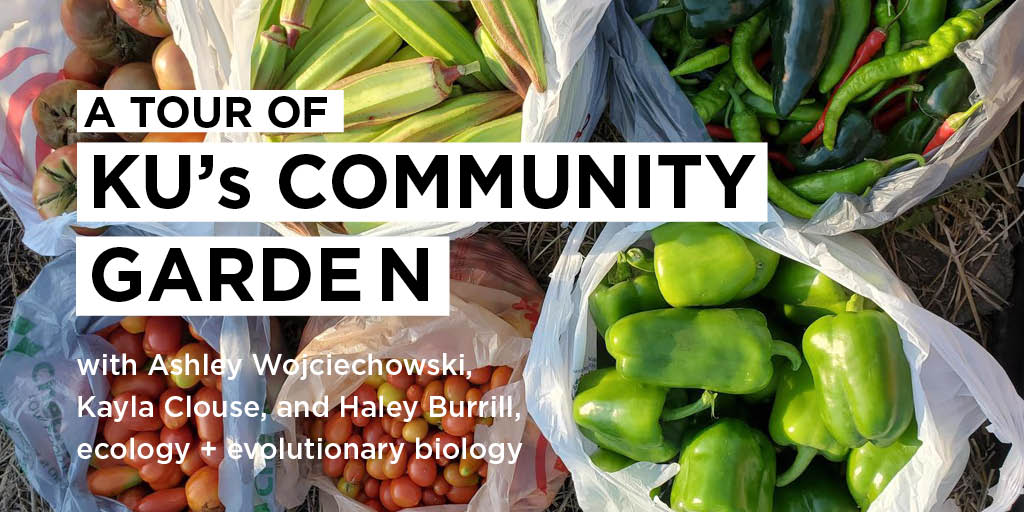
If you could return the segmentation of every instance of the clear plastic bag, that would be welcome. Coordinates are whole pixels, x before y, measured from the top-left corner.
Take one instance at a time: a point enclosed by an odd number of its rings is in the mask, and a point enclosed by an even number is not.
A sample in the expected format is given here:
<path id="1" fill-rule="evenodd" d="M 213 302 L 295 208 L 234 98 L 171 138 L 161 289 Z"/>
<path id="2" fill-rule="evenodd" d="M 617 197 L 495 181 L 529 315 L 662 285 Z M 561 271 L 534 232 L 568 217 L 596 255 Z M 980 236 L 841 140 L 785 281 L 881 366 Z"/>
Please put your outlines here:
<path id="1" fill-rule="evenodd" d="M 899 324 L 906 354 L 911 364 L 916 414 L 922 446 L 867 511 L 919 512 L 957 509 L 947 497 L 962 474 L 970 454 L 969 436 L 987 420 L 999 440 L 1012 446 L 999 472 L 999 482 L 991 491 L 993 502 L 985 511 L 1007 510 L 1024 487 L 1024 403 L 1000 365 L 981 346 L 957 328 L 921 307 L 907 287 L 895 276 L 867 240 L 855 234 L 830 237 L 807 234 L 777 219 L 777 224 L 726 224 L 729 228 L 782 255 L 817 268 L 842 285 L 876 303 Z M 645 238 L 656 223 L 620 224 L 607 224 L 587 256 L 579 252 L 588 224 L 577 224 L 554 271 L 524 374 L 528 391 L 530 413 L 571 472 L 579 501 L 584 510 L 669 510 L 663 503 L 650 500 L 649 491 L 669 479 L 679 469 L 677 464 L 638 463 L 611 475 L 595 467 L 587 455 L 595 446 L 581 435 L 572 416 L 572 399 L 579 376 L 595 367 L 598 336 L 588 313 L 587 298 L 614 263 L 618 252 Z"/>
<path id="2" fill-rule="evenodd" d="M 32 486 L 56 512 L 127 511 L 126 507 L 111 499 L 93 496 L 87 489 L 86 477 L 90 461 L 77 458 L 76 449 L 79 444 L 93 442 L 99 424 L 96 418 L 78 416 L 77 396 L 108 396 L 109 384 L 103 376 L 83 375 L 75 361 L 115 353 L 111 345 L 93 333 L 120 320 L 116 317 L 75 317 L 75 255 L 72 251 L 48 264 L 28 290 L 17 299 L 8 333 L 9 348 L 0 361 L 0 414 L 5 432 L 12 438 L 21 467 Z M 264 401 L 267 393 L 267 382 L 255 369 L 250 354 L 265 355 L 271 348 L 270 321 L 265 318 L 186 317 L 187 321 L 225 358 L 241 358 L 243 365 L 237 380 L 222 380 L 225 401 Z M 277 469 L 274 463 L 257 468 L 253 460 L 225 457 L 219 468 L 219 491 L 222 502 L 228 512 L 280 511 L 273 498 Z M 281 427 L 268 418 L 224 418 L 224 438 L 251 445 L 260 436 L 276 436 Z"/>
<path id="3" fill-rule="evenodd" d="M 823 204 L 813 219 L 800 222 L 800 229 L 808 233 L 833 235 L 880 226 L 975 173 L 983 165 L 988 149 L 1003 130 L 1024 99 L 1024 87 L 1018 74 L 1024 60 L 1024 46 L 1017 29 L 1024 21 L 1024 2 L 1012 2 L 1003 14 L 976 39 L 962 43 L 956 49 L 956 57 L 963 61 L 973 76 L 977 89 L 972 100 L 984 99 L 985 105 L 952 138 L 932 155 L 925 167 L 899 169 L 879 181 L 866 196 L 843 194 L 835 195 Z M 708 137 L 699 118 L 659 57 L 630 17 L 654 9 L 658 0 L 615 0 L 599 30 L 599 37 L 605 42 L 613 68 L 609 95 L 611 119 L 627 141 L 653 142 L 708 141 Z"/>

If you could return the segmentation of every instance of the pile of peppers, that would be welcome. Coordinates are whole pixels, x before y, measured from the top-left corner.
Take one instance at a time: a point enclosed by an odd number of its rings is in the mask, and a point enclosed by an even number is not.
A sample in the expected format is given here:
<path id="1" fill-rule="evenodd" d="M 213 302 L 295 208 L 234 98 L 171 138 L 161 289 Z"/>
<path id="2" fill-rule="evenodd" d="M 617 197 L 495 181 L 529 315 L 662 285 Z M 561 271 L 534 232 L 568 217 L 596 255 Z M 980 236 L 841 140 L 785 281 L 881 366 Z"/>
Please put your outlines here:
<path id="1" fill-rule="evenodd" d="M 582 434 L 597 446 L 590 460 L 605 472 L 617 472 L 639 461 L 659 463 L 677 461 L 681 470 L 661 493 L 675 511 L 794 512 L 854 511 L 867 508 L 918 449 L 910 370 L 896 323 L 889 316 L 816 269 L 783 257 L 716 223 L 668 223 L 649 232 L 654 249 L 634 247 L 618 255 L 616 263 L 588 298 L 590 315 L 603 340 L 596 368 L 580 379 L 573 405 L 574 419 Z"/>
<path id="2" fill-rule="evenodd" d="M 652 20 L 651 40 L 714 139 L 769 143 L 769 199 L 780 209 L 800 218 L 811 218 L 833 194 L 865 194 L 881 178 L 906 164 L 925 165 L 924 155 L 941 146 L 981 107 L 968 101 L 975 88 L 970 72 L 952 51 L 958 43 L 974 38 L 1000 13 L 1000 0 L 718 0 L 661 0 L 658 8 L 635 19 L 642 24 Z"/>

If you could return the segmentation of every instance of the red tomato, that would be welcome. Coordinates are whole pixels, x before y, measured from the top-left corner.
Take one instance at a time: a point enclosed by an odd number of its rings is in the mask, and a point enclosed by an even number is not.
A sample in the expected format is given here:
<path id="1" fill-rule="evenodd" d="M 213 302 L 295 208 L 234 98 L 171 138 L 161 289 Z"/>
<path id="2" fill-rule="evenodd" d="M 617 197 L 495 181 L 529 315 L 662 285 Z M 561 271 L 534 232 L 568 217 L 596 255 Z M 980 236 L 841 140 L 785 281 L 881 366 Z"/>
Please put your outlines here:
<path id="1" fill-rule="evenodd" d="M 435 452 L 435 457 L 439 464 L 445 465 L 449 462 L 447 456 L 453 453 L 457 454 L 461 448 L 461 439 L 445 432 L 437 432 L 434 436 L 430 443 Z M 445 448 L 452 445 L 456 447 L 453 449 Z"/>
<path id="2" fill-rule="evenodd" d="M 449 502 L 456 504 L 466 504 L 470 502 L 478 489 L 477 484 L 472 486 L 462 487 L 454 487 L 445 495 Z"/>
<path id="3" fill-rule="evenodd" d="M 184 487 L 178 487 L 174 488 L 157 491 L 147 496 L 138 503 L 132 512 L 180 512 L 188 506 L 185 489 Z"/>
<path id="4" fill-rule="evenodd" d="M 345 442 L 350 436 L 352 432 L 352 419 L 348 417 L 344 417 L 338 414 L 331 414 L 324 425 L 323 435 L 328 443 L 340 444 Z"/>
<path id="5" fill-rule="evenodd" d="M 134 433 L 134 431 L 120 423 L 116 422 L 112 420 L 105 421 L 103 427 L 103 439 L 108 443 L 114 444 L 117 443 L 122 443 L 131 438 Z"/>
<path id="6" fill-rule="evenodd" d="M 131 392 L 139 394 L 151 399 L 155 399 L 159 397 L 167 387 L 166 379 L 163 375 L 150 374 L 143 372 L 135 375 L 121 375 L 115 376 L 110 391 L 112 395 L 120 395 L 124 393 Z"/>
<path id="7" fill-rule="evenodd" d="M 131 510 L 134 510 L 136 506 L 149 492 L 141 486 L 136 486 L 118 495 L 117 500 L 118 501 L 123 504 Z"/>
<path id="8" fill-rule="evenodd" d="M 189 414 L 186 403 L 186 394 L 180 389 L 172 387 L 161 393 L 159 403 L 160 417 L 165 428 L 176 429 L 180 428 L 188 424 L 189 418 Z"/>
<path id="9" fill-rule="evenodd" d="M 177 429 L 170 429 L 165 426 L 160 432 L 160 442 L 164 444 L 169 444 L 182 447 L 191 445 L 194 441 L 194 436 L 191 428 L 187 425 Z"/>
<path id="10" fill-rule="evenodd" d="M 380 502 L 376 499 L 371 499 L 363 504 L 375 511 L 380 512 L 384 512 L 385 510 Z"/>
<path id="11" fill-rule="evenodd" d="M 391 491 L 392 499 L 397 506 L 403 508 L 409 508 L 418 506 L 422 497 L 422 488 L 412 482 L 408 476 L 402 476 L 393 481 L 391 485 Z"/>
<path id="12" fill-rule="evenodd" d="M 437 477 L 437 465 L 433 459 L 419 458 L 414 458 L 408 461 L 407 471 L 411 480 L 417 485 L 424 487 L 429 487 L 434 483 Z"/>
<path id="13" fill-rule="evenodd" d="M 420 386 L 425 388 L 429 383 L 439 379 L 439 375 L 429 375 L 425 373 L 416 376 L 416 384 Z"/>
<path id="14" fill-rule="evenodd" d="M 135 362 L 139 368 L 145 363 L 147 357 L 143 349 L 142 344 L 143 336 L 140 334 L 133 334 L 122 328 L 117 328 L 109 335 L 108 340 L 118 353 L 124 355 Z"/>
<path id="15" fill-rule="evenodd" d="M 166 37 L 156 48 L 152 57 L 152 65 L 160 90 L 194 90 L 195 86 L 191 68 L 181 48 L 177 45 L 172 37 Z"/>
<path id="16" fill-rule="evenodd" d="M 475 474 L 475 473 L 468 476 L 462 476 L 459 471 L 459 465 L 456 461 L 446 465 L 443 474 L 446 481 L 454 487 L 471 487 L 477 485 L 479 482 L 479 475 Z"/>
<path id="17" fill-rule="evenodd" d="M 156 457 L 155 453 L 146 458 L 140 456 L 141 447 L 148 446 L 145 450 L 155 449 L 160 442 L 159 433 L 150 431 L 148 432 L 140 432 L 131 437 L 136 448 L 133 452 L 129 450 L 124 459 L 126 464 L 140 470 L 146 465 L 154 461 Z"/>
<path id="18" fill-rule="evenodd" d="M 383 462 L 384 462 L 383 470 L 386 477 L 390 479 L 394 479 L 406 473 L 407 464 L 408 462 L 410 449 L 403 445 L 397 447 L 389 448 L 384 452 Z"/>
<path id="19" fill-rule="evenodd" d="M 465 377 L 458 375 L 451 375 L 446 378 L 444 384 L 444 395 L 448 400 L 458 402 L 464 401 L 470 385 L 468 381 Z"/>
<path id="20" fill-rule="evenodd" d="M 489 389 L 494 389 L 506 385 L 510 380 L 512 373 L 512 368 L 505 366 L 501 366 L 494 369 L 489 385 Z"/>
<path id="21" fill-rule="evenodd" d="M 380 481 L 375 478 L 370 477 L 365 480 L 363 490 L 369 498 L 377 498 L 379 494 Z"/>
<path id="22" fill-rule="evenodd" d="M 201 456 L 200 448 L 198 444 L 191 444 L 181 465 L 181 470 L 185 475 L 190 476 L 201 468 L 205 466 L 205 464 Z"/>
<path id="23" fill-rule="evenodd" d="M 384 464 L 382 459 L 369 459 L 366 463 L 366 470 L 369 475 L 373 478 L 381 481 L 386 480 L 383 469 Z"/>
<path id="24" fill-rule="evenodd" d="M 484 392 L 479 388 L 473 387 L 475 388 L 470 388 L 467 392 L 466 397 L 466 401 L 471 403 L 478 402 L 482 399 Z"/>
<path id="25" fill-rule="evenodd" d="M 435 479 L 432 488 L 435 494 L 442 496 L 446 495 L 450 491 L 452 487 L 444 478 L 443 475 L 438 475 Z"/>
<path id="26" fill-rule="evenodd" d="M 491 366 L 486 366 L 469 371 L 468 379 L 471 384 L 480 385 L 489 382 L 491 378 L 493 370 Z"/>
<path id="27" fill-rule="evenodd" d="M 427 506 L 443 505 L 447 502 L 444 496 L 436 494 L 433 490 L 429 488 L 425 488 L 422 492 L 422 503 Z"/>
<path id="28" fill-rule="evenodd" d="M 367 477 L 365 466 L 362 461 L 353 459 L 348 461 L 347 462 L 344 467 L 343 476 L 344 480 L 354 483 L 362 483 Z"/>
<path id="29" fill-rule="evenodd" d="M 158 354 L 168 356 L 175 354 L 181 346 L 181 342 L 185 327 L 184 322 L 180 317 L 149 317 L 146 324 L 143 345 L 146 354 L 152 357 Z"/>
<path id="30" fill-rule="evenodd" d="M 200 457 L 206 465 L 217 469 L 224 457 L 224 453 L 223 444 L 219 442 L 213 443 L 206 442 L 201 444 L 200 449 Z M 208 445 L 212 449 L 205 449 Z"/>
<path id="31" fill-rule="evenodd" d="M 121 327 L 131 334 L 143 334 L 149 317 L 143 316 L 129 316 L 123 318 L 120 322 Z M 140 345 L 141 343 L 141 337 L 140 339 Z"/>
<path id="32" fill-rule="evenodd" d="M 129 466 L 113 466 L 113 467 L 91 470 L 88 474 L 87 479 L 87 483 L 89 491 L 98 496 L 113 497 L 141 483 L 141 479 L 137 469 Z"/>
<path id="33" fill-rule="evenodd" d="M 444 431 L 454 436 L 460 437 L 473 432 L 476 423 L 474 418 L 470 417 L 459 417 L 453 416 L 451 412 L 442 418 L 441 426 Z"/>
<path id="34" fill-rule="evenodd" d="M 362 435 L 366 443 L 377 444 L 381 443 L 382 439 L 386 434 L 383 429 L 380 419 L 373 419 L 363 430 Z"/>
<path id="35" fill-rule="evenodd" d="M 205 467 L 200 469 L 189 478 L 185 486 L 188 504 L 191 510 L 195 511 L 214 510 L 223 510 L 223 506 L 219 499 L 218 491 L 219 475 L 216 469 L 209 467 Z"/>
<path id="36" fill-rule="evenodd" d="M 318 417 L 311 420 L 308 432 L 308 438 L 314 441 L 319 442 L 324 440 L 324 431 L 326 420 Z"/>
<path id="37" fill-rule="evenodd" d="M 205 386 L 198 390 L 193 397 L 193 401 L 196 407 L 193 412 L 197 411 L 200 403 L 206 403 L 208 407 L 203 407 L 211 413 L 203 417 L 195 413 L 194 420 L 199 438 L 205 441 L 218 442 L 223 438 L 223 418 L 214 414 L 214 412 L 223 409 L 221 392 Z"/>
<path id="38" fill-rule="evenodd" d="M 346 463 L 345 459 L 341 457 L 333 458 L 325 455 L 322 461 L 322 468 L 325 475 L 333 479 L 341 477 L 344 471 Z"/>
<path id="39" fill-rule="evenodd" d="M 173 464 L 163 464 L 153 461 L 144 465 L 139 471 L 140 476 L 143 480 L 151 485 L 158 484 L 162 482 L 167 482 L 175 477 L 175 475 L 181 473 L 180 468 Z"/>
<path id="40" fill-rule="evenodd" d="M 382 481 L 379 491 L 379 500 L 384 508 L 389 511 L 394 512 L 400 509 L 394 502 L 390 487 L 391 487 L 391 480 Z"/>
<path id="41" fill-rule="evenodd" d="M 386 377 L 387 382 L 399 389 L 404 390 L 415 383 L 415 377 L 403 371 L 395 374 L 388 374 Z"/>
<path id="42" fill-rule="evenodd" d="M 423 395 L 423 391 L 424 387 L 418 384 L 413 384 L 406 389 L 406 397 L 409 401 L 416 402 L 420 401 Z"/>

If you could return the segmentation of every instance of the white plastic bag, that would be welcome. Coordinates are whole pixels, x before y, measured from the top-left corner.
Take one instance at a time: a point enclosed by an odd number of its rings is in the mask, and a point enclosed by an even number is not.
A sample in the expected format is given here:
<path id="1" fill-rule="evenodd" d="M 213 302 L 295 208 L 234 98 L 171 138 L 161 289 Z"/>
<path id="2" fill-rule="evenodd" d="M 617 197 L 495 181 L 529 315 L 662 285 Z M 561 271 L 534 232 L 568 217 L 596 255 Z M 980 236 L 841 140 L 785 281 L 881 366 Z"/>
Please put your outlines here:
<path id="1" fill-rule="evenodd" d="M 898 323 L 912 371 L 916 415 L 922 447 L 873 504 L 869 511 L 916 512 L 956 509 L 946 498 L 962 474 L 970 453 L 968 438 L 987 419 L 994 434 L 1011 449 L 999 473 L 999 482 L 992 490 L 993 503 L 986 511 L 1007 510 L 1024 488 L 1024 403 L 1002 368 L 980 345 L 954 326 L 920 307 L 910 291 L 891 271 L 866 239 L 855 234 L 830 237 L 802 233 L 776 218 L 774 224 L 725 224 L 731 229 L 784 256 L 815 267 L 849 289 L 875 302 Z M 584 510 L 669 510 L 664 504 L 652 502 L 647 492 L 670 478 L 679 469 L 677 464 L 638 463 L 611 475 L 594 466 L 587 455 L 595 446 L 581 435 L 573 420 L 572 402 L 578 377 L 595 367 L 597 333 L 589 317 L 587 297 L 612 266 L 618 252 L 641 240 L 657 223 L 608 224 L 586 257 L 579 252 L 588 224 L 577 224 L 553 273 L 525 372 L 530 413 L 572 473 L 578 499 Z"/>
<path id="2" fill-rule="evenodd" d="M 32 486 L 57 512 L 127 511 L 126 507 L 111 499 L 93 496 L 87 489 L 86 476 L 90 461 L 77 458 L 76 449 L 79 444 L 93 442 L 98 427 L 98 419 L 78 416 L 78 396 L 108 396 L 109 384 L 104 376 L 83 375 L 75 361 L 79 359 L 94 359 L 115 352 L 111 345 L 93 333 L 120 320 L 116 317 L 75 317 L 75 253 L 71 252 L 48 264 L 27 291 L 17 299 L 8 333 L 9 348 L 0 361 L 0 419 L 8 436 L 12 438 L 21 467 Z M 223 400 L 244 402 L 255 400 L 263 403 L 267 393 L 267 382 L 255 369 L 250 354 L 261 356 L 270 350 L 271 326 L 266 318 L 186 317 L 202 337 L 225 358 L 240 358 L 243 363 L 238 379 L 222 381 Z M 273 499 L 277 468 L 273 464 L 256 469 L 252 460 L 225 457 L 219 468 L 219 495 L 228 512 L 268 512 L 282 510 Z M 272 419 L 245 417 L 224 419 L 224 439 L 251 445 L 261 436 L 275 436 L 281 429 Z"/>
<path id="3" fill-rule="evenodd" d="M 542 94 L 531 88 L 523 105 L 524 115 L 522 137 L 523 142 L 552 142 L 589 141 L 607 103 L 606 91 L 608 66 L 604 45 L 593 43 L 598 24 L 610 0 L 538 0 L 544 42 L 549 88 Z M 169 0 L 168 13 L 175 34 L 182 34 L 179 44 L 193 65 L 197 83 L 206 88 L 233 89 L 249 89 L 251 54 L 258 23 L 260 0 L 208 0 L 201 2 Z M 332 236 L 336 233 L 310 226 L 305 229 L 274 222 L 271 227 L 283 234 Z M 470 223 L 435 223 L 437 234 L 447 234 L 467 228 Z M 239 141 L 260 141 L 258 134 L 226 134 L 222 140 Z M 369 234 L 384 234 L 406 230 L 401 227 L 382 226 Z"/>
<path id="4" fill-rule="evenodd" d="M 1024 99 L 1024 88 L 1019 71 L 1024 63 L 1024 38 L 1020 37 L 1019 28 L 1024 21 L 1024 2 L 1015 1 L 978 38 L 958 45 L 956 53 L 972 74 L 977 90 L 971 100 L 984 99 L 985 105 L 952 138 L 932 155 L 926 167 L 900 169 L 880 180 L 866 197 L 847 194 L 835 195 L 823 205 L 813 219 L 797 224 L 803 232 L 819 234 L 838 234 L 880 226 L 973 174 L 983 165 L 988 148 L 1003 130 Z M 654 9 L 658 0 L 615 0 L 599 30 L 599 36 L 606 44 L 613 68 L 609 95 L 611 119 L 627 141 L 648 142 L 709 141 L 707 133 L 686 97 L 668 74 L 668 70 L 630 17 Z"/>
<path id="5" fill-rule="evenodd" d="M 68 227 L 73 224 L 96 227 L 109 224 L 77 223 L 74 212 L 46 220 L 41 219 L 32 203 L 32 182 L 39 162 L 50 152 L 50 148 L 38 138 L 31 115 L 32 101 L 48 85 L 56 80 L 66 57 L 74 48 L 61 26 L 59 1 L 43 5 L 31 0 L 7 0 L 0 12 L 0 121 L 3 125 L 0 135 L 0 193 L 15 211 L 25 227 L 24 243 L 35 252 L 45 255 L 58 255 L 74 249 L 75 233 Z M 237 224 L 189 223 L 134 223 L 127 220 L 110 228 L 112 234 L 144 233 L 166 236 L 207 236 L 221 234 L 237 234 Z M 204 88 L 218 85 L 209 78 L 209 70 L 217 65 L 203 59 L 207 53 L 187 52 L 190 62 L 202 64 L 204 73 L 197 73 L 197 87 Z M 178 3 L 172 0 L 169 7 L 176 42 L 189 35 Z M 199 4 L 187 0 L 184 4 Z"/>

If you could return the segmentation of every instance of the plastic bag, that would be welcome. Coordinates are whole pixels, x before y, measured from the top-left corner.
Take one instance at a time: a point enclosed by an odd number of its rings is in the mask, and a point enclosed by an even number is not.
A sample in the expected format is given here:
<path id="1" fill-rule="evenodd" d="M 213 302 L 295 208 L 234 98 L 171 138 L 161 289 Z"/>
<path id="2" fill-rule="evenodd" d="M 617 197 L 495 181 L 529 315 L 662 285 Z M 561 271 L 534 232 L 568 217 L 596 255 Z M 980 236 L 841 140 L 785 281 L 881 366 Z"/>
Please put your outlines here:
<path id="1" fill-rule="evenodd" d="M 823 204 L 814 218 L 802 222 L 801 230 L 808 233 L 833 235 L 880 226 L 975 173 L 984 163 L 988 148 L 1003 130 L 1024 99 L 1024 87 L 1017 73 L 1024 61 L 1024 44 L 1017 29 L 1024 21 L 1024 2 L 1013 2 L 1000 17 L 977 38 L 958 45 L 956 54 L 970 70 L 977 88 L 971 100 L 984 99 L 985 103 L 980 111 L 929 159 L 928 166 L 917 168 L 904 167 L 881 179 L 865 197 L 847 194 L 835 195 Z M 627 141 L 651 142 L 710 141 L 699 118 L 657 54 L 630 16 L 649 11 L 656 6 L 658 0 L 615 0 L 599 30 L 599 37 L 606 43 L 613 67 L 609 109 L 611 119 Z"/>
<path id="2" fill-rule="evenodd" d="M 0 121 L 3 125 L 0 135 L 0 192 L 17 214 L 25 228 L 24 243 L 35 252 L 45 255 L 58 255 L 74 249 L 75 233 L 68 228 L 72 224 L 93 227 L 108 225 L 95 223 L 76 223 L 77 214 L 72 213 L 45 220 L 40 218 L 32 202 L 32 183 L 38 165 L 51 150 L 37 135 L 31 116 L 32 102 L 44 88 L 58 79 L 66 57 L 75 47 L 64 32 L 60 19 L 60 7 L 55 3 L 42 9 L 38 2 L 27 0 L 9 0 L 0 14 Z M 126 234 L 136 232 L 125 228 L 129 226 L 148 234 L 168 236 L 207 236 L 221 234 L 236 234 L 237 224 L 189 223 L 135 223 L 127 221 L 110 227 L 111 234 Z M 184 39 L 180 29 L 184 24 L 176 1 L 171 0 L 169 8 L 176 41 Z M 196 82 L 199 88 L 209 87 L 212 82 L 206 72 Z M 196 62 L 192 53 L 189 62 Z"/>
<path id="3" fill-rule="evenodd" d="M 604 45 L 593 44 L 595 32 L 610 0 L 576 0 L 569 2 L 554 0 L 538 0 L 540 19 L 544 39 L 549 89 L 543 94 L 531 88 L 523 105 L 524 116 L 522 138 L 524 142 L 561 142 L 589 140 L 606 106 L 607 62 Z M 170 0 L 168 7 L 169 18 L 176 33 L 183 36 L 179 44 L 193 65 L 197 80 L 207 88 L 249 89 L 251 53 L 257 30 L 260 0 L 213 0 L 193 3 Z M 291 223 L 271 223 L 274 229 L 285 235 L 316 235 L 329 236 L 337 234 L 321 227 L 296 225 Z M 259 142 L 258 134 L 226 134 L 223 140 Z M 453 222 L 449 223 L 433 223 L 435 227 L 458 231 L 472 224 Z M 387 234 L 387 225 L 366 234 Z"/>
<path id="4" fill-rule="evenodd" d="M 89 461 L 78 458 L 76 449 L 80 443 L 93 443 L 98 425 L 96 418 L 78 416 L 78 396 L 108 396 L 109 384 L 104 376 L 83 375 L 75 360 L 115 354 L 112 345 L 92 333 L 121 320 L 117 317 L 75 317 L 75 255 L 73 251 L 48 264 L 28 290 L 17 299 L 8 333 L 9 347 L 0 363 L 0 419 L 7 434 L 14 442 L 17 457 L 31 485 L 57 512 L 127 511 L 126 507 L 111 499 L 93 496 L 87 488 L 86 479 Z M 266 380 L 256 372 L 250 354 L 263 355 L 270 349 L 270 324 L 267 318 L 186 317 L 187 321 L 225 358 L 240 358 L 243 363 L 238 379 L 222 381 L 224 401 L 264 401 L 267 391 Z M 273 499 L 277 467 L 272 464 L 256 469 L 253 460 L 225 457 L 219 468 L 219 493 L 226 510 L 232 512 L 280 511 Z M 281 427 L 271 420 L 245 416 L 224 419 L 224 437 L 236 442 L 252 444 L 261 436 L 275 436 Z"/>
<path id="5" fill-rule="evenodd" d="M 888 511 L 913 512 L 956 509 L 947 496 L 961 476 L 970 455 L 969 437 L 987 418 L 990 430 L 1004 443 L 1012 445 L 999 474 L 999 482 L 991 491 L 993 502 L 986 511 L 1007 510 L 1024 488 L 1024 405 L 1003 369 L 981 346 L 957 328 L 919 306 L 911 291 L 894 275 L 867 240 L 855 234 L 830 237 L 800 233 L 794 225 L 774 224 L 726 224 L 729 228 L 782 255 L 817 268 L 847 288 L 875 302 L 899 324 L 905 351 L 911 364 L 916 414 L 922 446 L 872 505 L 869 512 Z M 638 463 L 611 475 L 595 467 L 587 455 L 595 446 L 581 435 L 573 419 L 572 402 L 578 377 L 595 367 L 598 336 L 589 315 L 587 298 L 612 266 L 618 252 L 647 237 L 647 232 L 658 224 L 619 224 L 606 225 L 586 258 L 579 252 L 588 224 L 576 225 L 553 273 L 525 372 L 530 413 L 572 474 L 578 500 L 584 510 L 669 510 L 664 504 L 650 500 L 649 490 L 669 479 L 679 469 L 677 464 Z"/>
<path id="6" fill-rule="evenodd" d="M 539 304 L 544 297 L 540 287 L 519 261 L 493 237 L 477 236 L 452 242 L 450 316 L 430 318 L 398 317 L 340 318 L 316 317 L 309 319 L 302 336 L 299 358 L 316 358 L 330 354 L 333 358 L 364 359 L 370 353 L 376 358 L 437 358 L 443 353 L 455 358 L 464 353 L 466 369 L 489 365 L 506 365 L 513 368 L 512 381 L 497 392 L 511 397 L 520 419 L 498 416 L 491 427 L 478 426 L 474 437 L 479 442 L 502 443 L 523 443 L 516 465 L 496 464 L 489 467 L 487 481 L 468 506 L 468 510 L 491 511 L 509 510 L 522 511 L 542 510 L 550 504 L 566 476 L 565 470 L 536 426 L 526 415 L 522 370 L 536 318 L 536 309 L 523 308 L 527 304 Z M 320 460 L 283 460 L 278 500 L 286 506 L 296 506 L 304 500 L 310 486 L 318 487 L 322 512 L 365 510 L 361 505 L 340 493 L 331 479 L 322 474 Z M 363 382 L 363 375 L 313 376 L 303 380 L 298 376 L 288 376 L 278 401 L 310 403 L 327 395 L 331 408 Z M 285 428 L 287 442 L 294 442 L 305 437 L 302 421 L 293 418 L 276 418 Z M 441 510 L 435 507 L 422 507 L 415 510 Z M 483 399 L 488 400 L 495 391 L 489 391 Z"/>

